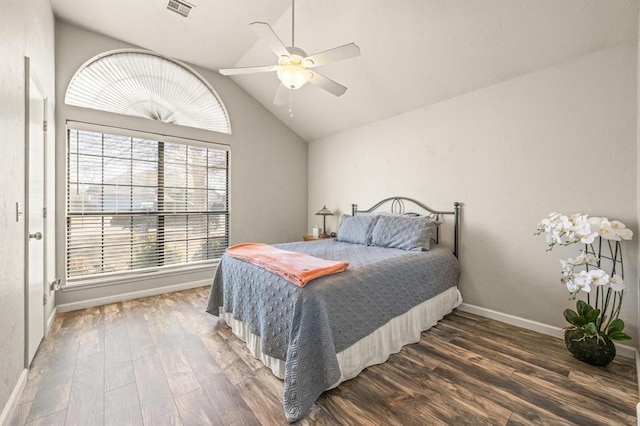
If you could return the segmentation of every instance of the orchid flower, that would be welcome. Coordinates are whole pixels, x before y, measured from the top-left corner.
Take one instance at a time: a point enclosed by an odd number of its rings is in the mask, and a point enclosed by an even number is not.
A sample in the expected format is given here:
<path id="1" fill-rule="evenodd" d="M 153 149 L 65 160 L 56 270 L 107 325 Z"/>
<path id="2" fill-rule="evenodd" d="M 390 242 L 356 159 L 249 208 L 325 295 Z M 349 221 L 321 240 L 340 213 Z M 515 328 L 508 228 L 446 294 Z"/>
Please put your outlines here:
<path id="1" fill-rule="evenodd" d="M 591 283 L 595 285 L 595 286 L 599 286 L 609 284 L 610 280 L 610 276 L 604 272 L 605 271 L 599 269 L 595 269 L 595 270 L 588 271 L 588 274 L 591 279 Z"/>
<path id="2" fill-rule="evenodd" d="M 611 240 L 620 240 L 620 238 L 617 234 L 613 229 L 611 223 L 607 218 L 601 218 L 600 221 L 593 224 L 597 233 L 603 238 Z"/>
<path id="3" fill-rule="evenodd" d="M 627 240 L 631 240 L 633 236 L 633 232 L 630 230 L 622 223 L 620 221 L 614 220 L 615 221 L 611 221 L 611 227 L 616 234 L 621 238 L 619 239 Z"/>
<path id="4" fill-rule="evenodd" d="M 592 278 L 587 271 L 581 271 L 574 276 L 573 282 L 578 289 L 583 291 L 589 293 L 591 290 L 590 286 L 592 282 Z"/>
<path id="5" fill-rule="evenodd" d="M 610 286 L 613 291 L 622 291 L 626 288 L 625 287 L 623 279 L 619 275 L 615 274 L 611 277 L 610 282 Z"/>
<path id="6" fill-rule="evenodd" d="M 580 289 L 576 283 L 572 281 L 567 281 L 566 284 L 566 286 L 568 290 L 572 295 L 573 296 L 578 293 Z"/>

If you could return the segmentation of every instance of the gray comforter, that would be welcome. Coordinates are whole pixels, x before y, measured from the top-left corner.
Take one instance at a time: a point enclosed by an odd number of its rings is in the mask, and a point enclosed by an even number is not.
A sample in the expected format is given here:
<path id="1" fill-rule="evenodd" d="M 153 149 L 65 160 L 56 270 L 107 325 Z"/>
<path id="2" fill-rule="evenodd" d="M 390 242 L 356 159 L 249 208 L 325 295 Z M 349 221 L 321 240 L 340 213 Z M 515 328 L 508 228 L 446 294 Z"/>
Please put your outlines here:
<path id="1" fill-rule="evenodd" d="M 459 271 L 457 260 L 448 249 L 435 246 L 429 252 L 416 252 L 338 242 L 334 239 L 274 245 L 282 249 L 307 253 L 317 257 L 332 260 L 348 260 L 351 266 L 344 272 L 319 278 L 300 288 L 281 277 L 255 265 L 234 258 L 226 254 L 222 257 L 214 278 L 206 311 L 217 316 L 221 306 L 236 319 L 246 322 L 252 333 L 261 337 L 263 352 L 267 355 L 285 361 L 285 371 L 283 403 L 287 420 L 292 422 L 308 415 L 313 404 L 320 394 L 337 383 L 340 373 L 336 355 L 397 316 L 458 283 Z"/>

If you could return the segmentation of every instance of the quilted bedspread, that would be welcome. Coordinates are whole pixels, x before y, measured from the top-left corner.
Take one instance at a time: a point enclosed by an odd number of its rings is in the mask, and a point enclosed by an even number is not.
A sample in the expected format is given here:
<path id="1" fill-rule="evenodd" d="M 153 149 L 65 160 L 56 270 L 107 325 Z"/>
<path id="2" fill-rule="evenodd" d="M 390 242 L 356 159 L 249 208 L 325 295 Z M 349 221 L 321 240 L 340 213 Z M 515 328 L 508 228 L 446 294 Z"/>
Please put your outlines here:
<path id="1" fill-rule="evenodd" d="M 458 283 L 459 271 L 457 260 L 448 249 L 436 246 L 426 253 L 346 243 L 331 239 L 311 242 L 302 242 L 274 245 L 285 250 L 302 252 L 324 259 L 349 262 L 350 266 L 345 272 L 316 279 L 301 288 L 264 269 L 224 254 L 215 273 L 206 311 L 217 316 L 220 312 L 220 307 L 248 325 L 252 333 L 261 337 L 263 352 L 267 355 L 285 361 L 285 373 L 283 403 L 287 420 L 293 422 L 309 414 L 313 404 L 320 394 L 338 383 L 340 372 L 336 355 L 392 319 Z"/>

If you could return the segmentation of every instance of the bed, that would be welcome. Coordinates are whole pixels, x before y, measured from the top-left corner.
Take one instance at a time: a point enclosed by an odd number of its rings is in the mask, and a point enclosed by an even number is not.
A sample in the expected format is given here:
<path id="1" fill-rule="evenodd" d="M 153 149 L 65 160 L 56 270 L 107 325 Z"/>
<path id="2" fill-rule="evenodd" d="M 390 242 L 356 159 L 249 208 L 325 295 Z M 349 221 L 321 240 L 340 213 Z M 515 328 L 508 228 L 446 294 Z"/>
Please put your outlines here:
<path id="1" fill-rule="evenodd" d="M 315 279 L 303 287 L 295 286 L 280 275 L 225 253 L 216 269 L 206 311 L 223 319 L 232 329 L 233 333 L 245 342 L 253 355 L 264 363 L 278 377 L 284 380 L 283 406 L 287 420 L 293 423 L 309 414 L 315 401 L 322 393 L 357 375 L 368 366 L 385 362 L 390 354 L 399 352 L 403 345 L 419 342 L 422 331 L 431 327 L 463 302 L 457 287 L 459 277 L 458 246 L 460 203 L 455 203 L 452 211 L 436 211 L 415 200 L 404 197 L 390 197 L 365 210 L 359 210 L 354 203 L 351 216 L 343 216 L 337 238 L 273 245 L 287 251 L 303 253 L 322 259 L 350 262 L 347 271 Z"/>

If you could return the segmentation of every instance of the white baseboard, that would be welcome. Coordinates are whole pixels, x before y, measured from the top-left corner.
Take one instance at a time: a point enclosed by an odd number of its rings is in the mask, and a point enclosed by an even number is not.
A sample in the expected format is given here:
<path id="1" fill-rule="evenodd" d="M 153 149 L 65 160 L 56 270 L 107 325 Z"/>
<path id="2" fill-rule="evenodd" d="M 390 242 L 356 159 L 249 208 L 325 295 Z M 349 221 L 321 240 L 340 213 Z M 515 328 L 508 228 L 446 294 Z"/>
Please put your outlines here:
<path id="1" fill-rule="evenodd" d="M 58 307 L 54 307 L 47 321 L 47 323 L 45 331 L 45 337 L 48 335 L 56 315 L 58 311 Z"/>
<path id="2" fill-rule="evenodd" d="M 636 369 L 637 375 L 640 375 L 640 354 L 636 349 L 635 353 Z M 640 396 L 640 380 L 638 380 L 638 390 Z M 638 425 L 640 426 L 640 415 L 637 416 L 638 421 Z M 640 411 L 640 404 L 639 402 L 637 407 Z"/>
<path id="3" fill-rule="evenodd" d="M 66 312 L 120 302 L 127 300 L 135 299 L 160 294 L 173 292 L 210 285 L 212 280 L 208 279 L 206 280 L 194 281 L 190 282 L 155 288 L 132 292 L 118 294 L 97 298 L 57 305 L 57 312 Z"/>
<path id="4" fill-rule="evenodd" d="M 25 367 L 22 371 L 19 377 L 18 381 L 0 415 L 0 426 L 6 425 L 11 419 L 16 407 L 18 401 L 22 393 L 27 382 L 28 375 L 28 371 Z"/>
<path id="5" fill-rule="evenodd" d="M 563 333 L 562 328 L 557 327 L 522 318 L 492 310 L 465 303 L 463 303 L 457 308 L 462 311 L 472 313 L 484 317 L 492 319 L 516 326 L 555 337 L 563 338 Z M 635 358 L 638 364 L 638 359 L 636 356 L 637 350 L 629 346 L 615 343 L 617 354 L 627 358 Z"/>

